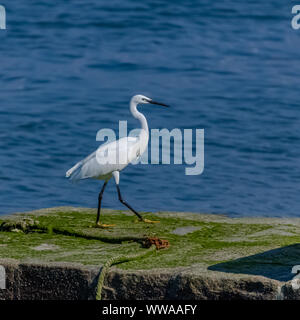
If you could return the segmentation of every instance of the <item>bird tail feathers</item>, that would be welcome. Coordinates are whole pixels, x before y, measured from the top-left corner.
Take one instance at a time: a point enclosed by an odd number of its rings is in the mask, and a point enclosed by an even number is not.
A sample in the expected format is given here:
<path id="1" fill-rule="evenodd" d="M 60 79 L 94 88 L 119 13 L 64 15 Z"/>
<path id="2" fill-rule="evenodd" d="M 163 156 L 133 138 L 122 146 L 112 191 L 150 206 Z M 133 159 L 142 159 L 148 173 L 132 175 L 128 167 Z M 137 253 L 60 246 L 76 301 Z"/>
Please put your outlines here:
<path id="1" fill-rule="evenodd" d="M 70 169 L 66 172 L 66 178 L 69 178 L 72 182 L 76 182 L 80 180 L 81 179 L 80 175 L 80 171 L 82 164 L 82 162 L 79 162 Z"/>

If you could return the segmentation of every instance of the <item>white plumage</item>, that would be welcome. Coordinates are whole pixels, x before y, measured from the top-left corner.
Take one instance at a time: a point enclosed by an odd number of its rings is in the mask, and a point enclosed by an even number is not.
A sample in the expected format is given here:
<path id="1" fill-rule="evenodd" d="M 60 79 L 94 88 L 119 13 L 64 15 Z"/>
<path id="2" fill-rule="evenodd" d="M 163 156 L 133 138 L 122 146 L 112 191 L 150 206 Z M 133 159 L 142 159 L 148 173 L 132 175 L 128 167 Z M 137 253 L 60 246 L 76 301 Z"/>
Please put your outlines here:
<path id="1" fill-rule="evenodd" d="M 112 172 L 115 171 L 121 171 L 130 163 L 137 160 L 144 152 L 147 146 L 148 145 L 140 141 L 143 140 L 143 134 L 138 137 L 125 137 L 113 142 L 104 144 L 86 158 L 78 162 L 77 164 L 67 171 L 66 176 L 75 182 L 84 179 L 90 178 L 104 180 L 111 178 Z"/>
<path id="2" fill-rule="evenodd" d="M 149 139 L 149 131 L 147 121 L 144 115 L 137 110 L 137 104 L 152 104 L 161 105 L 167 107 L 167 105 L 156 102 L 149 98 L 142 95 L 134 95 L 130 102 L 130 109 L 133 116 L 140 121 L 141 127 L 140 134 L 136 137 L 125 137 L 115 141 L 101 145 L 99 148 L 84 159 L 79 162 L 66 172 L 66 177 L 75 182 L 80 180 L 93 178 L 92 179 L 106 180 L 100 192 L 98 204 L 97 225 L 99 222 L 102 196 L 106 185 L 109 179 L 113 176 L 116 182 L 119 198 L 119 200 L 137 215 L 142 220 L 144 219 L 122 199 L 119 187 L 119 172 L 125 168 L 130 163 L 137 160 L 145 151 L 147 147 Z"/>

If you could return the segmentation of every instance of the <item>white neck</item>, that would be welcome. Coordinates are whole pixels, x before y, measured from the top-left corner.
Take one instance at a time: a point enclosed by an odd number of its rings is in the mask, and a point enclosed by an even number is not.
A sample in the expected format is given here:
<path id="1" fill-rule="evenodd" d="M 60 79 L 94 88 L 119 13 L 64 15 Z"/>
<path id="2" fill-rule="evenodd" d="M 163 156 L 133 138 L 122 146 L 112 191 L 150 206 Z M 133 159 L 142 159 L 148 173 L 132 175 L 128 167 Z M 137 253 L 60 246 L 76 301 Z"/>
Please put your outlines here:
<path id="1" fill-rule="evenodd" d="M 131 100 L 130 105 L 130 110 L 133 116 L 134 117 L 140 121 L 142 129 L 144 130 L 148 137 L 149 135 L 149 131 L 147 121 L 144 115 L 137 110 L 137 104 L 136 102 Z"/>

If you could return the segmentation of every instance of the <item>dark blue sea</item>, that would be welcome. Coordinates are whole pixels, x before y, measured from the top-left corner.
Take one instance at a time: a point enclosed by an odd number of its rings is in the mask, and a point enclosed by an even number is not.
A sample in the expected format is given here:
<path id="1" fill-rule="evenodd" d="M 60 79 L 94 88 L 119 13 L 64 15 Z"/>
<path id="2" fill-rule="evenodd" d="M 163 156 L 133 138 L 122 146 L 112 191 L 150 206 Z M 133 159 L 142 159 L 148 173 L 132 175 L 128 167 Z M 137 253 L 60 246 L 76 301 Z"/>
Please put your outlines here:
<path id="1" fill-rule="evenodd" d="M 300 216 L 300 30 L 293 30 L 291 25 L 293 1 L 274 0 L 228 1 L 195 0 L 179 1 L 80 0 L 22 1 L 0 0 L 7 10 L 7 30 L 0 30 L 0 214 L 64 205 L 95 207 L 102 182 L 92 180 L 73 185 L 65 177 L 65 171 L 97 148 L 96 134 L 99 129 L 106 128 L 118 130 L 118 120 L 128 120 L 129 130 L 140 125 L 130 114 L 129 101 L 132 95 L 140 93 L 171 105 L 169 110 L 147 107 L 141 109 L 147 118 L 150 128 L 194 128 L 205 129 L 205 165 L 203 175 L 185 176 L 186 165 L 140 165 L 127 167 L 121 174 L 121 188 L 124 197 L 136 210 L 145 211 L 169 210 L 216 213 L 234 216 Z M 124 208 L 119 204 L 113 180 L 104 194 L 103 207 Z"/>

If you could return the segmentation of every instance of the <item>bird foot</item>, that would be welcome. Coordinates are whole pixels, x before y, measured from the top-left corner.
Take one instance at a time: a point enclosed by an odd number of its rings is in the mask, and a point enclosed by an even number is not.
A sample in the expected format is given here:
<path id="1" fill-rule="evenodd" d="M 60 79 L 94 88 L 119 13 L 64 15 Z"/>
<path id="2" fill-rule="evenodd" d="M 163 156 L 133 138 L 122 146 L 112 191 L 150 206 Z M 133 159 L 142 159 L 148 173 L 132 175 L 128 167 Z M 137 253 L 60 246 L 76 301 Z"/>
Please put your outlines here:
<path id="1" fill-rule="evenodd" d="M 108 228 L 113 227 L 116 225 L 114 224 L 106 224 L 98 223 L 93 227 L 97 228 L 101 228 L 104 229 Z"/>
<path id="2" fill-rule="evenodd" d="M 156 223 L 160 223 L 160 221 L 155 221 L 147 219 L 142 219 L 144 220 L 140 220 L 143 222 L 152 224 Z"/>

